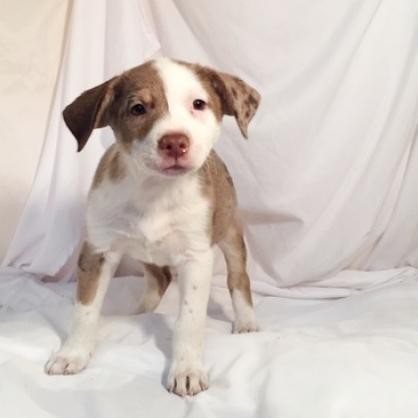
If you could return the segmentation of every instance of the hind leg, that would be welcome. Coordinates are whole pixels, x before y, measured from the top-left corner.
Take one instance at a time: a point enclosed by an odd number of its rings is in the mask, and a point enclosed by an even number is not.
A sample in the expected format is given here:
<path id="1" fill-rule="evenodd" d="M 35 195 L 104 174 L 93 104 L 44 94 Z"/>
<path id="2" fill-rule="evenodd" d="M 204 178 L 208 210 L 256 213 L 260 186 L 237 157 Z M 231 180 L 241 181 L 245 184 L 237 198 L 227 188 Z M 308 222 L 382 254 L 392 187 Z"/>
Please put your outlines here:
<path id="1" fill-rule="evenodd" d="M 143 296 L 137 311 L 138 314 L 152 312 L 157 307 L 169 284 L 171 280 L 171 274 L 169 269 L 167 266 L 161 267 L 151 264 L 144 264 L 145 272 L 144 270 L 145 288 Z"/>
<path id="2" fill-rule="evenodd" d="M 241 229 L 237 223 L 232 223 L 229 228 L 223 240 L 219 242 L 219 246 L 224 254 L 227 267 L 227 283 L 231 295 L 235 318 L 233 333 L 239 333 L 257 331 L 258 329 L 252 302 L 250 282 L 246 269 L 246 249 Z"/>

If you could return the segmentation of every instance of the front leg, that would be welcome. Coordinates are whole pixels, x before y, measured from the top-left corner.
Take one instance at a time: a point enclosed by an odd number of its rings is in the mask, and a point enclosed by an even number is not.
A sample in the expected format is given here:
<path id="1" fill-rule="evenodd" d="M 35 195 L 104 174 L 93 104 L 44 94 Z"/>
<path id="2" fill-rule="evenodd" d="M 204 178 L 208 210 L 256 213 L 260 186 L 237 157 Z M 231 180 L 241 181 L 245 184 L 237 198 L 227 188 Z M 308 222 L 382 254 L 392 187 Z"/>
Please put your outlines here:
<path id="1" fill-rule="evenodd" d="M 180 303 L 179 314 L 174 333 L 173 344 L 173 357 L 168 378 L 168 390 L 181 396 L 194 395 L 208 388 L 208 379 L 202 363 L 205 325 L 213 266 L 213 250 L 209 249 L 206 251 L 197 253 L 190 259 L 177 267 L 180 292 Z"/>
<path id="2" fill-rule="evenodd" d="M 111 278 L 121 258 L 120 254 L 112 252 L 104 253 L 97 253 L 90 244 L 85 243 L 79 258 L 78 286 L 77 291 L 77 301 L 75 306 L 73 322 L 71 331 L 67 339 L 58 352 L 52 355 L 45 367 L 46 374 L 72 374 L 77 373 L 85 368 L 94 350 L 96 342 L 99 317 L 104 298 Z"/>

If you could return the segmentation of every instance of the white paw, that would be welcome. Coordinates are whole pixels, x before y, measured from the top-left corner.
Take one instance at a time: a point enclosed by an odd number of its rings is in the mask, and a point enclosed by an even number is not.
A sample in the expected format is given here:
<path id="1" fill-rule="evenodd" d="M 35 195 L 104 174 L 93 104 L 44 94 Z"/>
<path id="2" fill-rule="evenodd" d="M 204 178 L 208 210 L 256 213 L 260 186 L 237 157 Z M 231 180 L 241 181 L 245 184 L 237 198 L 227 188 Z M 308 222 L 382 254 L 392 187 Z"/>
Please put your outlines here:
<path id="1" fill-rule="evenodd" d="M 86 367 L 91 356 L 91 353 L 87 352 L 76 351 L 72 352 L 65 352 L 60 351 L 57 353 L 52 355 L 48 361 L 45 366 L 45 372 L 50 375 L 69 375 L 78 373 Z"/>
<path id="2" fill-rule="evenodd" d="M 173 366 L 170 371 L 168 378 L 167 387 L 168 391 L 176 394 L 180 396 L 193 396 L 203 391 L 208 389 L 208 380 L 207 373 L 202 368 L 190 366 L 188 367 L 183 367 Z"/>
<path id="3" fill-rule="evenodd" d="M 259 328 L 254 318 L 250 320 L 244 321 L 237 320 L 234 322 L 233 329 L 232 333 L 246 333 L 255 332 L 259 331 Z"/>

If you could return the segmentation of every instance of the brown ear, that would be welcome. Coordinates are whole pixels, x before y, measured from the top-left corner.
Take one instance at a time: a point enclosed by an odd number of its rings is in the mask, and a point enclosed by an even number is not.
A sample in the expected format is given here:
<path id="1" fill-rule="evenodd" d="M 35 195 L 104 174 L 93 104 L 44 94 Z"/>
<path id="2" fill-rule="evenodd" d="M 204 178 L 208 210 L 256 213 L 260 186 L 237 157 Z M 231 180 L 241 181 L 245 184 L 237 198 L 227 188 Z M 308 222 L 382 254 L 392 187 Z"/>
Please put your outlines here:
<path id="1" fill-rule="evenodd" d="M 113 91 L 112 86 L 116 77 L 108 81 L 84 92 L 63 110 L 63 116 L 65 123 L 76 139 L 78 143 L 77 151 L 80 152 L 87 142 L 93 129 L 103 127 L 109 124 L 107 111 L 113 97 Z"/>
<path id="2" fill-rule="evenodd" d="M 247 133 L 248 125 L 257 110 L 261 97 L 257 91 L 242 80 L 234 76 L 224 73 L 213 71 L 213 75 L 211 81 L 212 85 L 221 99 L 223 113 L 229 115 L 233 115 L 235 118 L 242 134 L 246 139 L 248 134 Z"/>

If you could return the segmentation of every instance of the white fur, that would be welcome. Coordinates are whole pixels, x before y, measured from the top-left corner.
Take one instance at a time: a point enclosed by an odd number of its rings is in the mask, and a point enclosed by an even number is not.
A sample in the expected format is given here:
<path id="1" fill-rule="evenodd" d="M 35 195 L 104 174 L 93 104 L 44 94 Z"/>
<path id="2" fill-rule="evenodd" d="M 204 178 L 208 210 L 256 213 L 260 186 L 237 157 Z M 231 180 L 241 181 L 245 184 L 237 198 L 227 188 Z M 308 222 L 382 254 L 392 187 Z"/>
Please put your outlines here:
<path id="1" fill-rule="evenodd" d="M 207 233 L 210 220 L 209 213 L 209 203 L 200 190 L 199 178 L 193 173 L 173 179 L 147 178 L 142 183 L 129 177 L 118 183 L 108 182 L 96 190 L 92 191 L 89 201 L 87 223 L 89 241 L 103 251 L 114 251 L 128 253 L 133 257 L 149 263 L 174 266 L 178 274 L 182 291 L 182 301 L 173 344 L 173 361 L 168 382 L 169 389 L 181 395 L 193 394 L 207 388 L 207 378 L 202 368 L 202 358 L 204 323 L 212 273 L 213 256 L 210 239 Z M 159 301 L 158 290 L 148 277 L 147 292 L 138 310 L 144 312 L 153 309 Z M 188 390 L 185 385 L 188 378 L 190 383 Z"/>
<path id="2" fill-rule="evenodd" d="M 202 196 L 198 177 L 193 173 L 174 179 L 147 179 L 141 184 L 129 177 L 118 183 L 108 182 L 90 194 L 87 222 L 89 241 L 103 251 L 114 251 L 126 253 L 143 261 L 160 265 L 170 265 L 176 267 L 180 282 L 181 294 L 181 306 L 173 343 L 173 361 L 168 380 L 168 388 L 180 395 L 195 394 L 207 388 L 208 382 L 202 367 L 203 333 L 212 271 L 213 257 L 210 239 L 207 233 L 209 220 L 209 201 Z M 140 307 L 141 312 L 153 309 L 159 300 L 158 289 L 151 283 Z M 189 388 L 185 386 L 189 379 Z"/>
<path id="3" fill-rule="evenodd" d="M 173 179 L 146 179 L 141 183 L 128 177 L 117 183 L 107 182 L 91 193 L 87 213 L 87 222 L 88 240 L 102 252 L 111 250 L 125 253 L 144 262 L 160 265 L 170 265 L 174 266 L 185 260 L 193 252 L 207 249 L 211 245 L 207 233 L 209 220 L 209 203 L 201 193 L 198 177 L 192 173 Z"/>
<path id="4" fill-rule="evenodd" d="M 156 122 L 144 141 L 136 141 L 133 146 L 132 155 L 137 164 L 152 170 L 158 169 L 162 164 L 162 158 L 158 152 L 158 142 L 163 135 L 174 132 L 180 132 L 186 134 L 190 141 L 190 147 L 186 157 L 188 167 L 194 171 L 202 165 L 219 136 L 220 125 L 213 112 L 209 107 L 202 111 L 193 110 L 193 101 L 197 99 L 208 101 L 208 93 L 194 72 L 188 68 L 165 58 L 159 58 L 154 64 L 162 80 L 169 111 L 164 117 Z"/>
<path id="5" fill-rule="evenodd" d="M 255 317 L 254 309 L 247 301 L 239 289 L 234 289 L 232 293 L 232 300 L 235 316 L 234 328 L 233 329 L 234 333 L 241 333 L 257 331 L 258 329 Z"/>
<path id="6" fill-rule="evenodd" d="M 141 183 L 130 176 L 119 182 L 105 181 L 98 189 L 93 189 L 90 195 L 87 213 L 88 241 L 100 251 L 106 254 L 129 254 L 133 257 L 145 262 L 176 267 L 181 283 L 183 304 L 179 316 L 174 341 L 174 356 L 168 384 L 170 389 L 181 395 L 196 393 L 207 387 L 207 379 L 202 369 L 202 354 L 204 323 L 212 271 L 213 257 L 210 239 L 207 233 L 209 218 L 209 201 L 201 194 L 198 176 L 192 173 L 175 179 L 145 178 Z M 99 288 L 93 302 L 89 305 L 77 304 L 72 332 L 60 351 L 50 359 L 46 367 L 49 374 L 76 373 L 85 367 L 93 351 L 96 339 L 97 323 L 104 295 L 110 278 L 117 264 L 115 256 L 110 261 L 106 260 L 99 282 Z M 140 311 L 150 311 L 159 301 L 158 291 L 151 283 L 152 300 L 145 301 L 140 307 Z M 193 382 L 186 391 L 186 378 Z M 187 310 L 184 304 L 189 304 Z"/>
<path id="7" fill-rule="evenodd" d="M 120 260 L 121 255 L 117 253 L 108 252 L 103 263 L 100 277 L 98 281 L 98 289 L 92 302 L 86 306 L 78 302 L 75 307 L 72 329 L 67 339 L 58 352 L 52 355 L 45 367 L 47 374 L 72 374 L 77 373 L 85 368 L 94 350 L 96 343 L 99 317 L 104 298 L 110 281 Z"/>
<path id="8" fill-rule="evenodd" d="M 208 387 L 208 381 L 206 373 L 203 368 L 202 361 L 204 333 L 204 327 L 210 290 L 210 281 L 212 276 L 213 260 L 213 251 L 210 249 L 197 253 L 186 262 L 179 266 L 178 273 L 181 278 L 180 287 L 180 309 L 179 316 L 175 329 L 173 349 L 173 359 L 168 378 L 168 389 L 182 396 L 195 394 Z M 186 387 L 189 380 L 189 388 Z"/>

